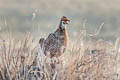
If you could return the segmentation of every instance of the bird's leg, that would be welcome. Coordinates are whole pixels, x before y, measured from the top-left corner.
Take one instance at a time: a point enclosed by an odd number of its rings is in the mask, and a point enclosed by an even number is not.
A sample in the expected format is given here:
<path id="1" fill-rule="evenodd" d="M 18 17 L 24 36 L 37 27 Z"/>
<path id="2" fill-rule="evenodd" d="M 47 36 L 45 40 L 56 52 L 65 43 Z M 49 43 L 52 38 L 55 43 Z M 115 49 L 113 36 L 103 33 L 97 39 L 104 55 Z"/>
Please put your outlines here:
<path id="1" fill-rule="evenodd" d="M 59 58 L 54 57 L 52 62 L 55 64 L 59 64 L 60 62 Z"/>
<path id="2" fill-rule="evenodd" d="M 55 64 L 53 59 L 51 59 L 51 68 L 54 69 L 55 69 Z"/>
<path id="3" fill-rule="evenodd" d="M 60 62 L 59 58 L 56 58 L 56 64 L 59 64 Z"/>
<path id="4" fill-rule="evenodd" d="M 51 58 L 50 67 L 50 73 L 51 71 L 50 75 L 51 79 L 52 80 L 53 77 L 55 73 L 56 69 L 55 70 L 56 66 L 54 62 L 54 60 L 55 59 Z"/>

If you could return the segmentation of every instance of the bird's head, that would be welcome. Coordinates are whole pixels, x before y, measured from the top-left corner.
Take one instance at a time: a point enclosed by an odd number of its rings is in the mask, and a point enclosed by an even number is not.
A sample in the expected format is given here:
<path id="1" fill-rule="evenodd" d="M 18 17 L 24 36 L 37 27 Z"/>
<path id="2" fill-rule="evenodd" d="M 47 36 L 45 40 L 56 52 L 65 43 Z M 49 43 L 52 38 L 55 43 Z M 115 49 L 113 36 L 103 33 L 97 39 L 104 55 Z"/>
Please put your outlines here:
<path id="1" fill-rule="evenodd" d="M 61 19 L 62 23 L 65 24 L 69 24 L 70 20 L 65 16 L 64 15 Z"/>
<path id="2" fill-rule="evenodd" d="M 63 29 L 65 29 L 66 25 L 68 25 L 70 21 L 66 16 L 63 16 L 61 19 L 59 27 Z"/>

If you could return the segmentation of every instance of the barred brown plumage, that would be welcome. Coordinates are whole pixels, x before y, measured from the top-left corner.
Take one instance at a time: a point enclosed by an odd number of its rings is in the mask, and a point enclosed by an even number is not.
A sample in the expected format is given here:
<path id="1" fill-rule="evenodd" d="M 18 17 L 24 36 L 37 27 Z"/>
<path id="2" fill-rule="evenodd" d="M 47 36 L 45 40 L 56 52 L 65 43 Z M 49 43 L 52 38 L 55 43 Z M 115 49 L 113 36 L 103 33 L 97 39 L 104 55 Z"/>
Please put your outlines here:
<path id="1" fill-rule="evenodd" d="M 49 54 L 49 55 L 52 59 L 52 57 L 57 57 L 61 55 L 63 54 L 61 53 L 64 53 L 67 46 L 68 36 L 66 29 L 66 26 L 70 20 L 66 17 L 64 15 L 61 19 L 58 29 L 53 33 L 50 34 L 46 39 L 42 38 L 41 38 L 39 42 L 41 47 L 43 51 L 46 56 Z"/>

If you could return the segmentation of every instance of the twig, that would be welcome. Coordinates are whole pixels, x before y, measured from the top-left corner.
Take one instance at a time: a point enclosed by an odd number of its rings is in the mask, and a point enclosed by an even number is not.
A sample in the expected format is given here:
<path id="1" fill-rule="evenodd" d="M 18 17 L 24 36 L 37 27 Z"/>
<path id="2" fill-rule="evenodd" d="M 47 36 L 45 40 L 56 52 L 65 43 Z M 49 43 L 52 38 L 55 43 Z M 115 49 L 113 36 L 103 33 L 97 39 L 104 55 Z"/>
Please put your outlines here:
<path id="1" fill-rule="evenodd" d="M 6 61 L 6 51 L 5 40 L 3 42 L 2 51 L 2 55 L 3 63 L 7 71 L 9 79 L 11 79 L 10 71 L 9 70 L 8 65 Z"/>
<path id="2" fill-rule="evenodd" d="M 88 34 L 88 36 L 95 36 L 99 34 L 104 24 L 103 22 L 98 29 L 96 33 L 92 34 Z"/>
<path id="3" fill-rule="evenodd" d="M 52 80 L 56 80 L 57 74 L 57 70 L 54 75 Z"/>

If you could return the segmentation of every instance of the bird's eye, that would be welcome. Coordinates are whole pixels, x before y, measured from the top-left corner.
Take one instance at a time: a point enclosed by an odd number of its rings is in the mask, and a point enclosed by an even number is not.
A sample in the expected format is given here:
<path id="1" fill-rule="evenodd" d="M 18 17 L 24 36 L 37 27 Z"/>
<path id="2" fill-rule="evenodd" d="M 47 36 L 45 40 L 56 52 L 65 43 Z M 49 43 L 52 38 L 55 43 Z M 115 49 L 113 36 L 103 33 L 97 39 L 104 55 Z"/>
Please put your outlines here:
<path id="1" fill-rule="evenodd" d="M 63 24 L 66 24 L 64 23 L 66 22 L 62 21 Z"/>

